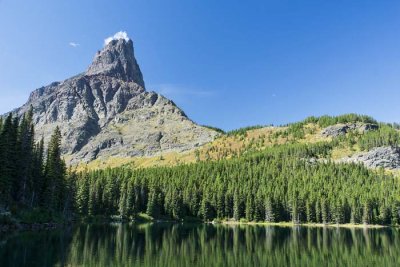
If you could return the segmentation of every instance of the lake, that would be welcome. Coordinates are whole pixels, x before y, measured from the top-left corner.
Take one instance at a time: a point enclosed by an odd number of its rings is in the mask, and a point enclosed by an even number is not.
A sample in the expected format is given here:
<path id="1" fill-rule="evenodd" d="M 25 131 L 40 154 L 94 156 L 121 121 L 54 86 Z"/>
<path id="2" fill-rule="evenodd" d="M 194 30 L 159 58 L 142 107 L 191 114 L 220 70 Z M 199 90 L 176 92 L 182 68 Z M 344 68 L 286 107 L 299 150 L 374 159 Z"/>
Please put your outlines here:
<path id="1" fill-rule="evenodd" d="M 88 224 L 71 227 L 67 229 L 36 232 L 24 232 L 0 236 L 0 266 L 97 266 L 186 266 L 320 266 L 400 266 L 400 237 L 399 228 L 365 229 L 261 226 L 249 225 L 170 224 L 157 223 L 155 224 Z"/>

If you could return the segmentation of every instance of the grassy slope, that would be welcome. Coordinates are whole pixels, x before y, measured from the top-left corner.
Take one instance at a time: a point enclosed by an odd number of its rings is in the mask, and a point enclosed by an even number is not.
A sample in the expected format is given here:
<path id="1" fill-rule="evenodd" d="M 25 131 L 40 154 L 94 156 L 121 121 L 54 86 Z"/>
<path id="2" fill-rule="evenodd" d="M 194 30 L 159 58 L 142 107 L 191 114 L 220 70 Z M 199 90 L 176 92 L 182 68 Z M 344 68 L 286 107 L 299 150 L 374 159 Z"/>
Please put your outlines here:
<path id="1" fill-rule="evenodd" d="M 143 168 L 155 166 L 171 166 L 179 164 L 195 162 L 199 160 L 216 160 L 226 158 L 230 158 L 239 156 L 249 151 L 269 149 L 268 147 L 284 144 L 289 142 L 312 143 L 332 140 L 320 135 L 321 129 L 317 124 L 308 123 L 305 127 L 305 137 L 295 140 L 292 136 L 284 137 L 280 134 L 288 128 L 286 127 L 273 127 L 271 126 L 248 130 L 243 133 L 229 134 L 222 135 L 215 140 L 195 150 L 187 151 L 181 153 L 173 152 L 158 155 L 151 157 L 135 157 L 131 158 L 113 157 L 106 159 L 98 159 L 87 164 L 78 166 L 78 171 L 86 168 L 90 170 L 95 169 L 101 169 L 109 167 L 115 167 L 123 165 L 128 165 L 137 168 Z M 355 153 L 360 150 L 356 147 L 350 148 L 347 145 L 333 149 L 332 159 L 338 159 Z"/>
<path id="2" fill-rule="evenodd" d="M 226 134 L 222 134 L 215 140 L 196 149 L 179 153 L 177 152 L 171 152 L 149 157 L 111 157 L 107 159 L 98 159 L 89 163 L 78 166 L 78 171 L 86 168 L 90 170 L 97 169 L 103 169 L 109 167 L 117 167 L 122 165 L 126 165 L 135 168 L 144 168 L 156 166 L 172 166 L 180 164 L 191 163 L 198 161 L 211 160 L 227 159 L 240 156 L 251 151 L 268 149 L 270 147 L 290 143 L 307 143 L 328 142 L 333 139 L 321 136 L 322 129 L 321 124 L 310 122 L 299 122 L 300 126 L 304 133 L 302 136 L 296 138 L 291 132 L 289 127 L 272 127 L 274 126 L 262 127 L 259 126 L 239 129 Z M 342 141 L 334 147 L 330 156 L 332 160 L 337 160 L 354 154 L 361 151 L 357 144 L 350 144 L 346 141 Z"/>

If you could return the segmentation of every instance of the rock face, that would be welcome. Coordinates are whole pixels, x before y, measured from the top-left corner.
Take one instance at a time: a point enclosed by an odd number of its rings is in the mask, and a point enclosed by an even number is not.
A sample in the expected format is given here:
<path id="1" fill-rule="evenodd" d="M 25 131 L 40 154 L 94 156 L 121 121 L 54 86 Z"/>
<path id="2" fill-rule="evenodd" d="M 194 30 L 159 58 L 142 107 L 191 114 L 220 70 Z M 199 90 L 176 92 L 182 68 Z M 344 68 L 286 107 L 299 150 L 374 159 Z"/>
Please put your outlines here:
<path id="1" fill-rule="evenodd" d="M 142 74 L 134 56 L 133 45 L 132 40 L 125 41 L 123 38 L 118 40 L 111 40 L 107 45 L 105 49 L 98 51 L 92 63 L 85 74 L 90 76 L 97 75 L 105 75 L 109 77 L 113 77 L 119 79 L 129 82 L 133 82 L 145 88 Z"/>
<path id="2" fill-rule="evenodd" d="M 69 163 L 87 162 L 97 158 L 105 158 L 111 156 L 129 157 L 134 156 L 148 156 L 163 152 L 188 150 L 213 140 L 217 134 L 215 131 L 195 124 L 171 101 L 156 93 L 146 91 L 142 74 L 134 56 L 133 44 L 131 40 L 118 39 L 110 42 L 100 51 L 96 55 L 93 62 L 86 72 L 61 82 L 55 82 L 32 92 L 27 103 L 12 112 L 22 116 L 32 105 L 34 113 L 34 121 L 37 140 L 43 136 L 46 144 L 56 126 L 60 127 L 63 136 L 62 149 L 66 159 Z"/>
<path id="3" fill-rule="evenodd" d="M 338 124 L 330 126 L 325 128 L 321 131 L 321 135 L 324 137 L 337 137 L 345 134 L 351 131 L 356 131 L 359 133 L 364 133 L 371 130 L 376 130 L 378 129 L 378 125 L 374 124 L 364 123 L 350 123 L 348 124 Z"/>
<path id="4" fill-rule="evenodd" d="M 363 163 L 366 167 L 373 168 L 378 168 L 382 167 L 386 169 L 395 170 L 400 170 L 400 147 L 377 147 L 367 152 L 359 153 L 349 158 L 343 159 L 340 161 L 349 163 L 353 162 L 358 163 Z"/>

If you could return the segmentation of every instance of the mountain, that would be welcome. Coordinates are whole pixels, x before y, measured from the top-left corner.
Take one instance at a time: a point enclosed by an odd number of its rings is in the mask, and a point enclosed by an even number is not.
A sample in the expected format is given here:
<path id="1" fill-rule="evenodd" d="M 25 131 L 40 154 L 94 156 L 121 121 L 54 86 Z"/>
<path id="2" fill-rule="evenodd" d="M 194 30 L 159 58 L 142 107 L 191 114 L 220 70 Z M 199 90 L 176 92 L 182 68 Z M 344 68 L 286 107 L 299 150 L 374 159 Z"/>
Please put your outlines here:
<path id="1" fill-rule="evenodd" d="M 54 82 L 47 86 L 39 88 L 32 92 L 27 103 L 12 112 L 20 117 L 32 107 L 34 124 L 36 132 L 36 140 L 43 136 L 46 144 L 49 140 L 52 132 L 58 125 L 62 134 L 62 151 L 66 161 L 71 163 L 88 162 L 98 158 L 107 158 L 111 156 L 127 157 L 156 155 L 165 152 L 190 150 L 211 141 L 218 135 L 216 131 L 196 124 L 187 117 L 183 111 L 170 100 L 159 94 L 146 91 L 142 73 L 134 55 L 133 41 L 129 39 L 122 38 L 109 41 L 102 50 L 97 52 L 92 63 L 85 72 L 60 82 Z"/>

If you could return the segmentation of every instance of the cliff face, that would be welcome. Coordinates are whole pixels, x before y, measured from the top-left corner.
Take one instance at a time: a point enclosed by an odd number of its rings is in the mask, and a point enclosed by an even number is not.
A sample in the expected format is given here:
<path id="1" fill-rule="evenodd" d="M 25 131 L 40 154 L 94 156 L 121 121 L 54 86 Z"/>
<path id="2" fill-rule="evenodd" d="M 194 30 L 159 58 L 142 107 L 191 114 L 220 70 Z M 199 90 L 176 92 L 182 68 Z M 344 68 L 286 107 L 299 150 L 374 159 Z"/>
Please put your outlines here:
<path id="1" fill-rule="evenodd" d="M 37 139 L 44 137 L 46 143 L 55 127 L 59 126 L 63 135 L 62 148 L 67 160 L 71 163 L 86 162 L 99 158 L 105 158 L 111 156 L 148 156 L 163 152 L 188 150 L 213 140 L 217 133 L 209 129 L 195 124 L 171 101 L 156 93 L 146 91 L 142 74 L 134 56 L 133 44 L 131 40 L 119 39 L 110 41 L 96 56 L 86 72 L 60 82 L 55 82 L 32 92 L 27 103 L 12 112 L 22 116 L 32 105 L 34 113 L 34 120 Z"/>

